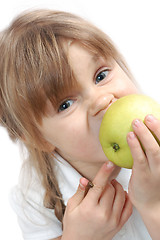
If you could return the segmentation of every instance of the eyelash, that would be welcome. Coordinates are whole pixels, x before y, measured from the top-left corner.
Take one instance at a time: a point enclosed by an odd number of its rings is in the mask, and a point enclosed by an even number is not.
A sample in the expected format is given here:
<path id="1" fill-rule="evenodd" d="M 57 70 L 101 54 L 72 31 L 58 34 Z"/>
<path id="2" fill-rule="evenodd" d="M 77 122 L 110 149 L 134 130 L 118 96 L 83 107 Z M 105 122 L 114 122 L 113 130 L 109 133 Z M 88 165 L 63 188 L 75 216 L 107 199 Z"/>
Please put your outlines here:
<path id="1" fill-rule="evenodd" d="M 110 68 L 105 68 L 107 69 L 104 69 L 98 72 L 95 77 L 95 84 L 97 84 L 105 79 L 108 75 L 111 70 Z M 99 75 L 105 72 L 107 72 L 106 76 L 103 75 L 103 79 L 98 79 L 100 80 L 96 79 L 99 77 L 97 76 L 101 76 Z M 97 80 L 98 80 L 98 81 L 97 82 Z"/>
<path id="2" fill-rule="evenodd" d="M 73 106 L 71 105 L 75 102 L 74 101 L 73 99 L 68 99 L 64 101 L 59 107 L 58 112 L 60 112 L 64 111 L 71 106 Z M 70 102 L 72 101 L 72 104 L 68 105 L 69 103 Z M 66 109 L 65 107 L 66 105 Z M 63 108 L 64 106 L 64 110 Z"/>

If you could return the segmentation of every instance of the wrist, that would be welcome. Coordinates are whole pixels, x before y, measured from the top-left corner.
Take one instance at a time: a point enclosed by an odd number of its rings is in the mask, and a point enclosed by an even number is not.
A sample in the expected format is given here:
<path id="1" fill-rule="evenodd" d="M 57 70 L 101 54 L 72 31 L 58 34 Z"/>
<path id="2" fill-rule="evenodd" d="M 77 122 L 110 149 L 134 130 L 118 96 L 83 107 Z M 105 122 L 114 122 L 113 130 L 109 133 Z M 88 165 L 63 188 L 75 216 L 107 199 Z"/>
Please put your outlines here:
<path id="1" fill-rule="evenodd" d="M 143 207 L 137 211 L 140 213 L 140 214 L 147 229 L 150 235 L 153 240 L 159 240 L 160 232 L 160 203 L 157 205 L 155 204 L 148 206 Z"/>

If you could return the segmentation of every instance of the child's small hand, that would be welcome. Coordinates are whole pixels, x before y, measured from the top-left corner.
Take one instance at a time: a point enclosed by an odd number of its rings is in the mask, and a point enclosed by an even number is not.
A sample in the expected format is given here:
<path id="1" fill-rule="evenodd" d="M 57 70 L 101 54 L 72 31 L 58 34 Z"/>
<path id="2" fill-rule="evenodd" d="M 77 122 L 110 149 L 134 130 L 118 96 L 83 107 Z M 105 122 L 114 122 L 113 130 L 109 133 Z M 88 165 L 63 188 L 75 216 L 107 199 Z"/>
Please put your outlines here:
<path id="1" fill-rule="evenodd" d="M 74 196 L 69 200 L 67 205 L 63 223 L 64 229 L 62 239 L 68 239 L 72 236 L 73 239 L 77 240 L 81 239 L 88 240 L 111 240 L 113 237 L 121 228 L 128 219 L 132 212 L 132 205 L 129 199 L 123 189 L 121 185 L 115 180 L 109 183 L 109 178 L 114 168 L 113 164 L 109 163 L 104 163 L 93 181 L 94 186 L 90 189 L 85 196 L 85 191 L 88 181 L 87 179 L 82 178 L 78 189 Z"/>
<path id="2" fill-rule="evenodd" d="M 149 130 L 150 129 L 156 137 L 156 138 L 160 140 L 160 121 L 155 118 L 151 115 L 147 115 L 145 119 L 145 124 L 141 121 L 137 120 L 133 121 L 133 127 L 134 133 L 129 133 L 127 137 L 128 143 L 130 147 L 134 162 L 132 174 L 129 186 L 129 196 L 132 202 L 140 213 L 153 239 L 159 239 L 160 233 L 160 147 L 156 140 L 153 136 Z M 155 232 L 157 233 L 158 230 L 158 238 L 156 238 Z M 144 154 L 143 148 L 146 152 Z M 152 229 L 154 225 L 154 230 Z"/>

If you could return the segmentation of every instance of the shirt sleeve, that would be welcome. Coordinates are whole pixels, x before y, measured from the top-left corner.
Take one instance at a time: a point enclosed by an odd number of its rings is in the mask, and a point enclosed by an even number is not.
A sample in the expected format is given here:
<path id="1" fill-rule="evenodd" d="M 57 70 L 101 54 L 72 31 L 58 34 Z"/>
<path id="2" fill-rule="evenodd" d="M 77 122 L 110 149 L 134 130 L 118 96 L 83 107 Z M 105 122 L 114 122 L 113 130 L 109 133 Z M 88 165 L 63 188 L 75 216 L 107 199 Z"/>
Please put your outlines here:
<path id="1" fill-rule="evenodd" d="M 22 231 L 23 237 L 26 240 L 47 240 L 51 239 L 56 238 L 62 235 L 62 225 L 61 223 L 56 217 L 53 209 L 49 209 L 44 207 L 42 203 L 42 198 L 40 198 L 39 194 L 34 191 L 29 191 L 29 195 L 25 196 L 22 190 L 17 186 L 11 190 L 9 197 L 10 203 L 13 209 L 17 215 L 19 225 Z"/>

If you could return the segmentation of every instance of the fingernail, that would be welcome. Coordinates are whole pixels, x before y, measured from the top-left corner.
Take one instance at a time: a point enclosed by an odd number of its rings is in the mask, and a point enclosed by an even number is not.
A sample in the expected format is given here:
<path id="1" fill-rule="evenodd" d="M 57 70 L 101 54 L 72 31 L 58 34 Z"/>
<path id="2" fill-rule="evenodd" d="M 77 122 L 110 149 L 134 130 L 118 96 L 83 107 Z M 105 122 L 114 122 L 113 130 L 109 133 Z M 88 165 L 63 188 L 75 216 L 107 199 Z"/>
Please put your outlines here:
<path id="1" fill-rule="evenodd" d="M 149 114 L 146 118 L 146 119 L 148 122 L 152 122 L 156 119 L 155 118 L 152 114 Z"/>
<path id="2" fill-rule="evenodd" d="M 128 135 L 128 136 L 131 140 L 135 138 L 135 136 L 134 132 L 130 132 Z"/>
<path id="3" fill-rule="evenodd" d="M 114 167 L 114 165 L 111 161 L 107 161 L 109 162 L 106 162 L 106 165 L 107 169 L 110 169 Z"/>
<path id="4" fill-rule="evenodd" d="M 87 179 L 83 178 L 81 178 L 79 184 L 79 185 L 82 190 L 86 190 L 85 189 L 89 181 Z"/>
<path id="5" fill-rule="evenodd" d="M 82 190 L 85 190 L 85 186 L 84 185 L 80 183 L 79 185 Z"/>
<path id="6" fill-rule="evenodd" d="M 141 121 L 137 119 L 136 119 L 133 124 L 134 127 L 140 127 L 141 125 Z"/>

